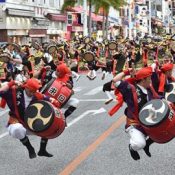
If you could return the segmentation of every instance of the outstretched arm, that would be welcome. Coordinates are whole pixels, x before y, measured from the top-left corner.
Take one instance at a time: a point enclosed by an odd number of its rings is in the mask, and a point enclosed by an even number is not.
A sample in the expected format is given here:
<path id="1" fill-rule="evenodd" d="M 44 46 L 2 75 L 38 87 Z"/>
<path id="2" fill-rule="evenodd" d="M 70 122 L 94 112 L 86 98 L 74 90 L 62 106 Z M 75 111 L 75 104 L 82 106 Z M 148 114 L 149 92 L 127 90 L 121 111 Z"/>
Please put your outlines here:
<path id="1" fill-rule="evenodd" d="M 121 72 L 114 77 L 112 81 L 114 82 L 112 83 L 115 83 L 122 80 L 125 76 L 130 75 L 130 74 L 133 70 L 133 68 L 128 68 L 130 69 L 125 70 L 122 72 Z"/>
<path id="2" fill-rule="evenodd" d="M 18 85 L 19 86 L 23 84 L 21 82 L 12 80 L 12 81 L 9 82 L 5 85 L 0 88 L 0 92 L 4 91 L 8 91 L 9 89 L 10 88 L 14 85 Z"/>

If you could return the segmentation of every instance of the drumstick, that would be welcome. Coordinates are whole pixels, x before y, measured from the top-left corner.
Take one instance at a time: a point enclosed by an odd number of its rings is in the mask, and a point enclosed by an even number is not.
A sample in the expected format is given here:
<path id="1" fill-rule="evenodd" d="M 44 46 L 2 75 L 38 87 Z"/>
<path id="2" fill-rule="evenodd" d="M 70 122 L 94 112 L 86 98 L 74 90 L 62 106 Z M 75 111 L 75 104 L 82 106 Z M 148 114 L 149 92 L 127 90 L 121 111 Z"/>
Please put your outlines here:
<path id="1" fill-rule="evenodd" d="M 114 100 L 112 96 L 109 91 L 105 91 L 105 92 L 109 99 L 105 102 L 105 106 L 106 105 L 110 103 Z"/>

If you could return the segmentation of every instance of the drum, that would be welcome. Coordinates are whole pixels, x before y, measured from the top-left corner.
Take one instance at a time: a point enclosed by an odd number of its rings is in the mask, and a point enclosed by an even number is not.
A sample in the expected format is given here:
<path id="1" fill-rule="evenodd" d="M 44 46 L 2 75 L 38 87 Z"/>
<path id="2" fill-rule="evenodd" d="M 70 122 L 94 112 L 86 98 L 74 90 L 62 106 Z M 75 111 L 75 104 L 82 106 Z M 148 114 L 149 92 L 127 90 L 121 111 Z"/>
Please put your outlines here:
<path id="1" fill-rule="evenodd" d="M 95 57 L 94 53 L 90 51 L 86 51 L 84 54 L 84 59 L 88 62 L 92 62 L 95 58 Z"/>
<path id="2" fill-rule="evenodd" d="M 39 50 L 40 48 L 40 47 L 39 43 L 33 41 L 31 45 L 34 49 Z"/>
<path id="3" fill-rule="evenodd" d="M 170 43 L 170 47 L 174 53 L 175 51 L 175 41 L 173 41 Z"/>
<path id="4" fill-rule="evenodd" d="M 2 62 L 6 63 L 10 61 L 11 57 L 9 53 L 2 53 L 4 54 L 0 54 L 0 62 Z"/>
<path id="5" fill-rule="evenodd" d="M 57 46 L 55 45 L 49 45 L 47 48 L 48 53 L 51 54 L 55 53 L 57 50 Z"/>
<path id="6" fill-rule="evenodd" d="M 5 69 L 6 67 L 6 63 L 0 61 L 0 80 L 5 79 L 6 79 L 6 73 Z"/>
<path id="7" fill-rule="evenodd" d="M 64 131 L 65 127 L 65 120 L 64 116 L 60 110 L 61 109 L 59 109 L 55 107 L 50 103 L 49 102 L 40 100 L 41 101 L 37 101 L 29 105 L 25 111 L 24 119 L 24 123 L 25 123 L 28 129 L 38 136 L 50 139 L 57 137 Z"/>
<path id="8" fill-rule="evenodd" d="M 69 99 L 73 93 L 73 90 L 69 88 L 66 84 L 60 81 L 55 80 L 57 79 L 53 79 L 40 91 L 44 94 L 55 99 L 59 102 L 58 107 L 60 108 L 64 106 L 64 105 Z"/>
<path id="9" fill-rule="evenodd" d="M 139 120 L 141 124 L 145 131 L 152 140 L 158 143 L 165 143 L 169 141 L 175 137 L 175 112 L 170 104 L 164 100 L 156 99 L 157 100 L 152 100 L 145 104 L 141 110 L 139 114 Z"/>
<path id="10" fill-rule="evenodd" d="M 114 41 L 111 41 L 111 43 L 110 41 L 108 45 L 109 49 L 110 50 L 117 50 L 117 43 Z"/>
<path id="11" fill-rule="evenodd" d="M 175 103 L 175 83 L 171 82 L 173 83 L 171 83 L 167 85 L 166 84 L 165 91 L 165 98 L 166 100 L 171 102 L 174 103 Z"/>

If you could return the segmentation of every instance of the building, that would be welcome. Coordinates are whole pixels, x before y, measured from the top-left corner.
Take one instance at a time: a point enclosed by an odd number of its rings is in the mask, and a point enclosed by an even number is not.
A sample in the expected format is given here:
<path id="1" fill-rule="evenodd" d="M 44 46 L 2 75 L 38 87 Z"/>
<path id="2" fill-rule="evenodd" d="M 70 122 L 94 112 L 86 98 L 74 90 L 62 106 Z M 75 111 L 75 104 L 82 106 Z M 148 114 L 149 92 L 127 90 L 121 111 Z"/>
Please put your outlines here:
<path id="1" fill-rule="evenodd" d="M 60 36 L 65 38 L 67 19 L 67 15 L 61 14 L 61 7 L 65 0 L 10 0 L 6 0 L 6 2 L 1 4 L 0 5 L 0 42 L 15 42 L 21 44 L 25 44 L 32 40 L 36 40 L 42 42 L 49 41 L 49 39 L 58 39 Z"/>

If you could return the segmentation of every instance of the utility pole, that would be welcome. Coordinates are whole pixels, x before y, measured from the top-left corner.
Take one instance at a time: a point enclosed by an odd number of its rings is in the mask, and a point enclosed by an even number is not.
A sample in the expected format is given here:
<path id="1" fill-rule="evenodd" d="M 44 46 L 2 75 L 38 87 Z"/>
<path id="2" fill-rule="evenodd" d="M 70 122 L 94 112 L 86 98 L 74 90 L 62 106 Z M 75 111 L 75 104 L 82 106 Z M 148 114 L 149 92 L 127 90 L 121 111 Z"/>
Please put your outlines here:
<path id="1" fill-rule="evenodd" d="M 83 36 L 87 36 L 88 34 L 87 21 L 87 0 L 83 0 L 83 13 L 84 17 L 83 26 Z"/>
<path id="2" fill-rule="evenodd" d="M 151 0 L 149 0 L 149 35 L 152 36 L 152 31 L 151 20 L 152 16 L 151 5 Z"/>

